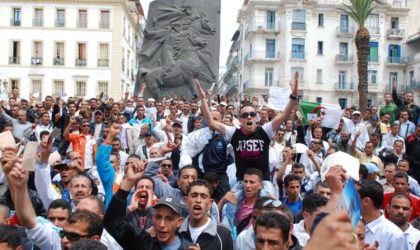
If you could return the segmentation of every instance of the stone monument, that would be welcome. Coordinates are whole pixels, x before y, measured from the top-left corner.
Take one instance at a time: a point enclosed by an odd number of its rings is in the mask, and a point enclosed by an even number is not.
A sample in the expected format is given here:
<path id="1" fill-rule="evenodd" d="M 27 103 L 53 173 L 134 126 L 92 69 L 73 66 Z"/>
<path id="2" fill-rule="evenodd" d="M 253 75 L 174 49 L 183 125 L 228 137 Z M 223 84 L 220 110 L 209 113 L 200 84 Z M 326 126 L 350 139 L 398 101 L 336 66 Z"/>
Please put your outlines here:
<path id="1" fill-rule="evenodd" d="M 161 96 L 183 95 L 188 97 L 195 93 L 193 78 L 198 78 L 206 88 L 217 82 L 218 78 L 220 27 L 220 0 L 156 0 L 150 3 L 144 35 L 144 41 L 140 52 L 138 73 L 134 93 L 139 94 L 141 84 L 145 82 L 147 87 L 143 96 L 157 98 Z"/>

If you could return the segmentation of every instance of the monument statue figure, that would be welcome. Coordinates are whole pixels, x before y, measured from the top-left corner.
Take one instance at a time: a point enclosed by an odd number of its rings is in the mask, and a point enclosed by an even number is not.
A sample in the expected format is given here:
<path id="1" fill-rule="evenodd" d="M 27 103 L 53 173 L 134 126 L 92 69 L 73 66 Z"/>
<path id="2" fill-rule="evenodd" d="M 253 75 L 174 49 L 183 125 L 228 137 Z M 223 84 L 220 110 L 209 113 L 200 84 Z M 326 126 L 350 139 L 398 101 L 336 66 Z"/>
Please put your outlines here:
<path id="1" fill-rule="evenodd" d="M 194 91 L 192 78 L 197 78 L 205 82 L 209 85 L 217 80 L 218 62 L 218 41 L 217 29 L 203 12 L 198 12 L 194 10 L 193 5 L 185 2 L 181 4 L 178 0 L 168 1 L 160 1 L 158 0 L 151 3 L 151 7 L 149 10 L 149 17 L 146 28 L 144 31 L 144 42 L 140 54 L 140 67 L 137 76 L 137 80 L 135 90 L 135 94 L 139 93 L 139 88 L 142 83 L 146 82 L 147 87 L 145 95 L 149 95 L 153 97 L 157 97 L 161 94 L 167 94 L 181 93 L 186 96 L 191 95 Z M 219 17 L 217 7 L 215 11 L 217 17 Z M 152 11 L 156 15 L 151 15 Z M 196 0 L 193 2 L 201 2 Z"/>

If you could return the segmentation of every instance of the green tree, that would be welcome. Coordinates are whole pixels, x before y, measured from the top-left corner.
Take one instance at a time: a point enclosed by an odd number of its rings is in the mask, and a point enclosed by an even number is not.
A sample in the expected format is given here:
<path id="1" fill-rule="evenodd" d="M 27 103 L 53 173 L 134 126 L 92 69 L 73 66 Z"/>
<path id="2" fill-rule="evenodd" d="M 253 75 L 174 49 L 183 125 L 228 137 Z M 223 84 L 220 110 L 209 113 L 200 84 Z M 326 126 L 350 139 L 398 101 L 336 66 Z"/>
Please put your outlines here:
<path id="1" fill-rule="evenodd" d="M 350 4 L 343 4 L 339 9 L 347 14 L 357 23 L 358 27 L 355 38 L 355 43 L 356 45 L 358 62 L 357 64 L 359 80 L 358 82 L 359 102 L 359 107 L 362 111 L 368 107 L 368 59 L 370 48 L 369 46 L 370 36 L 368 29 L 365 26 L 365 22 L 376 6 L 376 3 L 380 3 L 379 1 L 371 0 L 349 0 Z"/>

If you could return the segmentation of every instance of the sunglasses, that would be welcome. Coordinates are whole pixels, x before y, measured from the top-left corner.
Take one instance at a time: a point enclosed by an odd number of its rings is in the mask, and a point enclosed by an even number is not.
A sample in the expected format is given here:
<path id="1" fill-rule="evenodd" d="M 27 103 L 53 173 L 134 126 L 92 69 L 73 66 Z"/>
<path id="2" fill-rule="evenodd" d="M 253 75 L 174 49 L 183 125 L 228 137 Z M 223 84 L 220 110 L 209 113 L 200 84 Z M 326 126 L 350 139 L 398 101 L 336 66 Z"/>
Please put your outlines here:
<path id="1" fill-rule="evenodd" d="M 87 238 L 92 236 L 88 235 L 82 235 L 72 232 L 66 232 L 63 230 L 62 232 L 61 230 L 59 234 L 60 238 L 64 238 L 65 237 L 70 241 L 78 241 L 82 238 Z"/>
<path id="2" fill-rule="evenodd" d="M 250 115 L 252 118 L 256 117 L 257 113 L 256 115 L 256 112 L 252 111 L 253 112 L 245 112 L 241 114 L 241 118 L 245 118 L 244 119 L 249 117 Z"/>
<path id="3" fill-rule="evenodd" d="M 271 199 L 269 200 L 268 200 L 263 203 L 263 207 L 267 207 L 276 208 L 280 207 L 282 204 L 279 200 Z"/>
<path id="4" fill-rule="evenodd" d="M 162 164 L 161 166 L 165 168 L 167 168 L 165 167 L 169 168 L 173 166 L 170 164 Z"/>
<path id="5" fill-rule="evenodd" d="M 321 144 L 321 142 L 317 142 L 313 141 L 310 143 L 315 144 Z"/>
<path id="6" fill-rule="evenodd" d="M 84 124 L 84 125 L 81 126 L 83 127 L 89 127 L 89 125 L 88 124 Z"/>

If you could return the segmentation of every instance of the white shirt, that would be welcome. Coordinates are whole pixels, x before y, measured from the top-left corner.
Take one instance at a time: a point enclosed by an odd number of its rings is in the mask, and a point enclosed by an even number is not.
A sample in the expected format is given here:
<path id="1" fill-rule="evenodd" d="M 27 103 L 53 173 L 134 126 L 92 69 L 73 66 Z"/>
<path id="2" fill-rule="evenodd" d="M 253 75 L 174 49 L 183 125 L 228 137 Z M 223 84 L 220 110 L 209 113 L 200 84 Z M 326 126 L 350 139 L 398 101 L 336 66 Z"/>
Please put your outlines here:
<path id="1" fill-rule="evenodd" d="M 382 141 L 382 147 L 387 148 L 393 148 L 394 141 L 398 139 L 399 140 L 403 141 L 403 145 L 404 143 L 404 139 L 400 136 L 398 135 L 394 136 L 390 133 L 392 132 L 388 132 L 387 134 L 383 136 Z M 403 147 L 404 148 L 405 148 L 404 144 Z"/>
<path id="2" fill-rule="evenodd" d="M 210 223 L 211 222 L 211 218 L 208 218 L 207 222 L 202 226 L 200 227 L 195 228 L 190 226 L 190 224 L 188 225 L 191 237 L 192 240 L 194 244 L 196 243 L 197 239 L 201 233 L 205 230 Z"/>
<path id="3" fill-rule="evenodd" d="M 316 172 L 316 168 L 312 161 L 305 152 L 304 154 L 301 154 L 300 163 L 302 163 L 305 167 L 305 175 L 309 177 L 310 176 L 315 172 Z M 323 155 L 321 150 L 318 154 L 314 153 L 315 159 L 319 164 L 319 166 L 321 166 L 323 161 Z"/>
<path id="4" fill-rule="evenodd" d="M 245 230 L 240 233 L 237 238 L 235 244 L 235 249 L 238 250 L 254 250 L 256 249 L 255 245 L 254 234 L 254 230 L 252 226 L 251 226 L 247 229 Z"/>
<path id="5" fill-rule="evenodd" d="M 410 224 L 409 225 L 408 229 L 404 232 L 404 236 L 407 242 L 409 249 L 415 250 L 417 245 L 420 240 L 420 231 L 415 228 Z"/>
<path id="6" fill-rule="evenodd" d="M 343 129 L 345 132 L 349 132 L 351 133 L 351 137 L 349 141 L 350 146 L 355 136 L 356 132 L 361 132 L 361 134 L 358 139 L 356 143 L 356 147 L 360 150 L 363 151 L 364 148 L 367 141 L 368 142 L 369 141 L 369 137 L 368 132 L 366 126 L 362 123 L 361 122 L 357 124 L 354 123 L 353 120 L 349 119 L 343 117 L 344 123 Z"/>
<path id="7" fill-rule="evenodd" d="M 382 214 L 380 217 L 365 226 L 366 235 L 365 242 L 369 244 L 374 244 L 375 240 L 379 242 L 379 246 L 378 250 L 407 250 L 409 249 L 403 233 L 400 228 L 384 217 Z"/>
<path id="8" fill-rule="evenodd" d="M 306 246 L 308 241 L 310 238 L 310 236 L 306 231 L 304 227 L 304 220 L 301 220 L 299 223 L 295 224 L 294 223 L 293 231 L 293 235 L 298 239 L 299 243 L 302 247 L 304 247 Z"/>
<path id="9" fill-rule="evenodd" d="M 103 230 L 102 236 L 101 234 L 100 242 L 104 244 L 108 249 L 117 250 L 123 250 L 123 249 L 111 235 L 107 232 L 105 228 Z"/>
<path id="10" fill-rule="evenodd" d="M 94 133 L 94 135 L 93 135 L 97 141 L 98 140 L 100 139 L 100 134 L 102 127 L 103 124 L 101 123 L 97 124 L 95 124 Z"/>
<path id="11" fill-rule="evenodd" d="M 188 133 L 188 122 L 190 115 L 191 114 L 187 114 L 186 116 L 182 113 L 180 117 L 181 118 L 183 122 L 182 126 L 183 134 L 187 135 Z"/>

